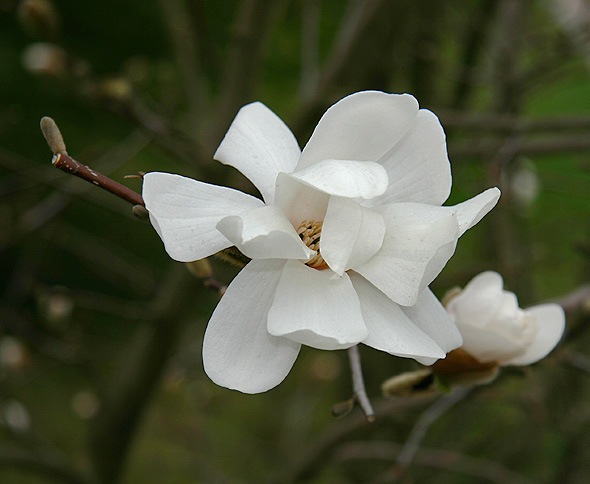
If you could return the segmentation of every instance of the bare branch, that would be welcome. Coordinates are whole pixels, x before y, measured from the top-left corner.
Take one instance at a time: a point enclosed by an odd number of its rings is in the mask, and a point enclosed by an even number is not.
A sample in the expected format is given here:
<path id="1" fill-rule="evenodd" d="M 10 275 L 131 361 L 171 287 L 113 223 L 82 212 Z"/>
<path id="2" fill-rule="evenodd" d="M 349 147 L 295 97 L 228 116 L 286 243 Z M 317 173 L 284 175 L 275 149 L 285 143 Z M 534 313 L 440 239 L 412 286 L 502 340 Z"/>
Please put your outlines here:
<path id="1" fill-rule="evenodd" d="M 217 112 L 217 119 L 212 133 L 211 142 L 214 144 L 218 143 L 238 109 L 247 102 L 254 89 L 257 74 L 264 47 L 272 24 L 271 20 L 277 8 L 282 5 L 284 1 L 274 0 L 242 0 L 237 10 L 235 22 L 232 28 L 232 41 L 230 50 L 224 70 Z"/>
<path id="2" fill-rule="evenodd" d="M 471 392 L 472 388 L 464 388 L 457 390 L 451 394 L 443 397 L 430 406 L 420 417 L 414 426 L 407 440 L 399 454 L 393 467 L 386 475 L 393 476 L 393 483 L 402 477 L 414 458 L 426 434 L 430 428 L 443 414 L 449 410 Z"/>
<path id="3" fill-rule="evenodd" d="M 354 393 L 356 400 L 363 411 L 368 422 L 374 422 L 375 416 L 372 406 L 366 392 L 362 370 L 358 345 L 348 348 L 348 353 L 352 376 Z"/>
<path id="4" fill-rule="evenodd" d="M 72 174 L 89 182 L 117 196 L 134 205 L 138 205 L 145 206 L 143 199 L 138 193 L 103 175 L 93 170 L 89 167 L 80 163 L 66 154 L 58 153 L 52 158 L 52 164 L 57 168 L 67 173 Z"/>
<path id="5" fill-rule="evenodd" d="M 102 406 L 92 423 L 90 430 L 91 455 L 94 468 L 102 484 L 116 482 L 121 472 L 142 415 L 158 382 L 167 361 L 174 349 L 188 316 L 194 313 L 195 295 L 202 284 L 179 264 L 174 263 L 161 286 L 157 297 L 151 307 L 152 320 L 138 329 L 130 346 L 125 349 L 121 356 L 120 370 L 116 374 L 116 380 L 110 385 L 106 394 L 101 400 Z"/>
<path id="6" fill-rule="evenodd" d="M 17 469 L 30 474 L 35 474 L 49 480 L 62 484 L 92 484 L 94 481 L 77 470 L 64 463 L 54 455 L 50 455 L 46 452 L 42 452 L 36 448 L 34 452 L 14 446 L 7 446 L 5 445 L 0 448 L 0 467 L 7 468 Z"/>
<path id="7" fill-rule="evenodd" d="M 202 80 L 199 74 L 199 50 L 196 44 L 197 37 L 193 32 L 193 27 L 187 6 L 183 0 L 160 0 L 161 10 L 166 21 L 177 65 L 183 75 L 184 85 L 190 115 L 191 131 L 196 133 L 198 129 L 200 116 L 204 109 L 205 97 Z"/>
<path id="8" fill-rule="evenodd" d="M 416 464 L 443 469 L 487 480 L 494 483 L 503 484 L 533 484 L 533 481 L 507 468 L 503 464 L 485 459 L 473 457 L 453 451 L 441 449 L 421 447 L 413 458 Z M 366 441 L 364 442 L 349 442 L 343 444 L 335 450 L 334 457 L 336 461 L 361 460 L 388 460 L 393 455 L 401 453 L 402 445 L 394 442 L 386 441 Z"/>

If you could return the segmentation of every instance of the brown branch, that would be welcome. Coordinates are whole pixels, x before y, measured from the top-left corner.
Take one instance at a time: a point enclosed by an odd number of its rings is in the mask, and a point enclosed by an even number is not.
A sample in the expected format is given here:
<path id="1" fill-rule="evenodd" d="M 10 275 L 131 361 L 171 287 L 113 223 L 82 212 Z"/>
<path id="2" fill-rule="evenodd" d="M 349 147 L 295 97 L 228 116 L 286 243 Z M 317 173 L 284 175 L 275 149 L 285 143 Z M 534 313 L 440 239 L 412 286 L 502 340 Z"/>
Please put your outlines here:
<path id="1" fill-rule="evenodd" d="M 530 132 L 547 131 L 590 130 L 590 116 L 585 115 L 559 116 L 549 116 L 544 118 L 534 119 L 519 117 L 514 115 L 501 113 L 481 113 L 469 111 L 443 110 L 436 109 L 436 113 L 445 128 L 458 128 L 470 130 L 474 130 L 510 132 L 518 131 L 520 134 Z"/>
<path id="2" fill-rule="evenodd" d="M 121 362 L 115 378 L 101 399 L 102 404 L 101 409 L 92 422 L 90 429 L 90 443 L 92 463 L 101 484 L 115 484 L 119 479 L 142 415 L 156 387 L 167 362 L 173 352 L 186 321 L 194 313 L 195 296 L 202 284 L 179 264 L 174 263 L 164 281 L 154 302 L 150 307 L 152 318 L 147 324 L 139 328 L 132 341 L 121 354 Z"/>
<path id="3" fill-rule="evenodd" d="M 183 0 L 160 0 L 161 10 L 167 25 L 172 46 L 177 65 L 182 74 L 184 88 L 186 95 L 191 125 L 191 131 L 197 133 L 200 119 L 200 113 L 204 111 L 205 96 L 200 75 L 199 51 L 197 43 L 198 38 L 193 31 L 192 20 L 187 6 Z"/>
<path id="4" fill-rule="evenodd" d="M 349 2 L 348 10 L 341 23 L 339 31 L 334 40 L 330 54 L 323 66 L 316 87 L 315 92 L 310 95 L 307 101 L 303 103 L 288 124 L 296 136 L 300 136 L 311 123 L 315 119 L 321 115 L 326 103 L 331 103 L 333 94 L 329 94 L 331 88 L 350 64 L 350 59 L 371 24 L 376 19 L 381 6 L 385 3 L 384 0 L 367 0 L 360 2 Z"/>
<path id="5" fill-rule="evenodd" d="M 543 139 L 526 141 L 521 141 L 518 146 L 514 146 L 514 153 L 520 155 L 549 155 L 557 153 L 569 153 L 590 151 L 590 140 L 588 136 L 572 137 L 557 138 L 550 140 Z M 449 142 L 449 155 L 451 159 L 464 158 L 489 158 L 497 153 L 506 144 L 502 141 L 488 141 L 490 142 L 466 143 Z"/>
<path id="6" fill-rule="evenodd" d="M 236 10 L 236 18 L 232 27 L 232 39 L 230 49 L 224 69 L 219 98 L 219 104 L 216 110 L 217 118 L 212 128 L 211 143 L 216 145 L 221 139 L 231 121 L 240 107 L 249 101 L 256 84 L 256 80 L 266 42 L 272 26 L 272 19 L 277 9 L 283 5 L 284 1 L 274 0 L 242 0 Z"/>
<path id="7" fill-rule="evenodd" d="M 494 483 L 503 484 L 511 483 L 516 484 L 532 484 L 533 481 L 507 468 L 503 464 L 485 459 L 473 457 L 449 450 L 421 447 L 417 453 L 414 460 L 416 464 L 443 469 L 475 477 L 482 478 Z M 387 460 L 401 451 L 402 445 L 394 442 L 386 441 L 372 441 L 368 442 L 351 442 L 343 444 L 334 451 L 334 459 L 338 462 L 354 460 Z"/>
<path id="8" fill-rule="evenodd" d="M 146 206 L 142 197 L 134 191 L 78 162 L 67 154 L 66 147 L 63 137 L 56 123 L 52 118 L 46 116 L 41 119 L 40 126 L 43 134 L 50 148 L 54 155 L 52 163 L 56 168 L 81 178 L 135 205 Z"/>
<path id="9" fill-rule="evenodd" d="M 402 418 L 407 411 L 434 400 L 431 396 L 408 399 L 394 399 L 380 400 L 375 406 L 375 414 L 377 418 L 375 424 L 368 425 L 364 415 L 352 414 L 344 420 L 339 420 L 325 430 L 315 442 L 305 446 L 305 451 L 294 455 L 292 461 L 285 464 L 280 472 L 263 480 L 264 483 L 273 484 L 286 484 L 307 481 L 317 474 L 325 461 L 331 454 L 332 450 L 342 442 L 354 435 L 373 430 L 384 422 L 386 418 Z"/>
<path id="10" fill-rule="evenodd" d="M 140 194 L 117 182 L 93 170 L 89 167 L 80 163 L 66 154 L 62 153 L 56 153 L 52 160 L 52 164 L 57 168 L 67 173 L 74 175 L 99 187 L 117 196 L 134 205 L 138 205 L 145 206 L 144 201 Z"/>

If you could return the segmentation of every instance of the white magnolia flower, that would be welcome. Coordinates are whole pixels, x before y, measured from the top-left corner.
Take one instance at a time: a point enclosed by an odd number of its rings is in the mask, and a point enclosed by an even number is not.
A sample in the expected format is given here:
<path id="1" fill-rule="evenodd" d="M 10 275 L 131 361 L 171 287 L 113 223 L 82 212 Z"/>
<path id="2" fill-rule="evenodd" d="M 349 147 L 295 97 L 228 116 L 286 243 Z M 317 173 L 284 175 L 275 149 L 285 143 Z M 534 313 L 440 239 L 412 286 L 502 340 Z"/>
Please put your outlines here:
<path id="1" fill-rule="evenodd" d="M 290 129 L 268 108 L 257 101 L 240 109 L 215 155 L 215 159 L 239 169 L 258 188 L 264 200 L 228 188 L 211 185 L 172 174 L 148 173 L 144 178 L 143 195 L 152 222 L 171 257 L 182 262 L 203 258 L 234 245 L 252 260 L 232 282 L 214 312 L 206 330 L 203 351 L 205 372 L 219 385 L 249 393 L 264 392 L 281 382 L 291 369 L 302 344 L 325 350 L 345 349 L 360 342 L 395 355 L 415 358 L 430 364 L 461 344 L 459 332 L 428 287 L 454 252 L 458 238 L 481 219 L 496 203 L 500 192 L 494 188 L 454 207 L 440 207 L 450 193 L 451 177 L 444 132 L 435 114 L 420 108 L 413 96 L 368 91 L 354 94 L 338 102 L 325 113 L 302 152 Z"/>
<path id="2" fill-rule="evenodd" d="M 545 357 L 557 344 L 561 338 L 565 328 L 565 316 L 563 308 L 557 304 L 543 304 L 523 310 L 519 307 L 516 295 L 512 292 L 503 290 L 503 279 L 497 272 L 488 271 L 480 274 L 471 280 L 459 294 L 451 299 L 447 305 L 447 310 L 459 328 L 464 340 L 463 349 L 482 363 L 495 362 L 502 366 L 511 365 L 529 365 Z"/>

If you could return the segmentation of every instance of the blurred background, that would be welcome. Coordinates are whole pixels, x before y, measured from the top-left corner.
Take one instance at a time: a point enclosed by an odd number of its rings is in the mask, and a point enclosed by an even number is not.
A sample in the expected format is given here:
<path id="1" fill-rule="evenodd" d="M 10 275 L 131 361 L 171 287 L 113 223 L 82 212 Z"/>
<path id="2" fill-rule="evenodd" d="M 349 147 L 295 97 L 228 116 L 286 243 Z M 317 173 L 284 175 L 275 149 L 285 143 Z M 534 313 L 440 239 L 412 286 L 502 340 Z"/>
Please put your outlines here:
<path id="1" fill-rule="evenodd" d="M 137 0 L 0 0 L 0 483 L 145 484 L 212 483 L 587 483 L 590 470 L 590 286 L 590 3 L 582 0 Z M 303 146 L 324 110 L 345 95 L 367 89 L 411 94 L 439 116 L 446 131 L 454 181 L 450 204 L 458 203 L 493 185 L 504 192 L 497 208 L 460 240 L 456 253 L 432 287 L 439 296 L 485 269 L 498 270 L 523 307 L 556 298 L 565 306 L 568 318 L 565 339 L 549 357 L 530 368 L 504 369 L 496 381 L 441 407 L 437 397 L 383 400 L 379 385 L 391 375 L 420 367 L 414 362 L 361 347 L 367 391 L 377 410 L 377 423 L 367 424 L 358 408 L 338 419 L 331 415 L 332 407 L 353 395 L 346 352 L 325 352 L 304 348 L 290 375 L 279 387 L 260 395 L 245 395 L 216 386 L 204 375 L 201 359 L 202 336 L 219 294 L 168 257 L 151 225 L 134 217 L 129 203 L 51 167 L 51 154 L 38 127 L 45 114 L 58 121 L 71 156 L 139 192 L 142 181 L 124 176 L 157 169 L 257 193 L 241 174 L 212 160 L 212 155 L 239 107 L 260 99 L 287 122 Z M 412 431 L 421 434 L 413 461 L 401 472 L 395 461 Z M 215 281 L 227 285 L 239 269 L 212 258 Z"/>

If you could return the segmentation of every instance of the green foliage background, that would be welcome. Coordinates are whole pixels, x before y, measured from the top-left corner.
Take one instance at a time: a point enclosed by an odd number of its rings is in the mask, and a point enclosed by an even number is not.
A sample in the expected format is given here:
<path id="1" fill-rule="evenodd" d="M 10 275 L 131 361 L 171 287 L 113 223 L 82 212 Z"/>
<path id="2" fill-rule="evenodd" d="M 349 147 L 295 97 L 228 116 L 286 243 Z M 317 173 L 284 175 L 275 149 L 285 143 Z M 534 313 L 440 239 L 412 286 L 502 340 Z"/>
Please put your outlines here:
<path id="1" fill-rule="evenodd" d="M 440 116 L 447 133 L 454 180 L 451 205 L 496 184 L 504 191 L 500 205 L 460 241 L 456 254 L 432 286 L 439 296 L 485 269 L 498 270 L 524 306 L 566 295 L 588 283 L 590 272 L 590 43 L 582 34 L 589 25 L 561 24 L 548 1 L 488 0 L 392 1 L 282 0 L 152 0 L 52 1 L 60 27 L 53 38 L 32 27 L 28 1 L 0 0 L 0 403 L 0 482 L 117 482 L 132 484 L 304 482 L 323 483 L 395 482 L 390 473 L 399 448 L 432 398 L 387 402 L 380 398 L 380 382 L 418 364 L 361 347 L 367 392 L 379 409 L 377 423 L 366 425 L 359 410 L 337 420 L 329 410 L 352 395 L 346 352 L 322 352 L 305 348 L 285 382 L 265 395 L 245 395 L 215 386 L 203 372 L 200 353 L 204 328 L 219 296 L 168 258 L 152 226 L 133 217 L 128 204 L 50 167 L 51 154 L 37 126 L 45 114 L 57 120 L 72 156 L 121 182 L 125 175 L 156 170 L 182 174 L 256 193 L 243 176 L 210 158 L 240 105 L 263 100 L 293 128 L 302 146 L 325 109 L 346 94 L 365 89 L 410 93 Z M 399 482 L 532 482 L 586 483 L 589 470 L 588 296 L 568 307 L 568 333 L 552 356 L 528 369 L 506 369 L 495 383 L 477 389 L 432 425 L 414 462 Z M 25 68 L 22 53 L 38 41 L 51 42 L 68 55 L 68 66 L 53 65 L 43 76 Z M 536 174 L 540 190 L 529 204 L 520 204 L 514 182 L 522 168 Z M 214 259 L 215 278 L 227 285 L 238 269 Z M 127 179 L 124 184 L 140 192 L 140 180 Z M 15 346 L 20 352 L 13 361 L 5 355 Z"/>

